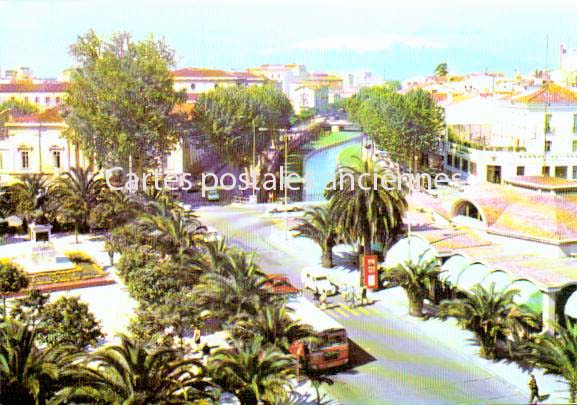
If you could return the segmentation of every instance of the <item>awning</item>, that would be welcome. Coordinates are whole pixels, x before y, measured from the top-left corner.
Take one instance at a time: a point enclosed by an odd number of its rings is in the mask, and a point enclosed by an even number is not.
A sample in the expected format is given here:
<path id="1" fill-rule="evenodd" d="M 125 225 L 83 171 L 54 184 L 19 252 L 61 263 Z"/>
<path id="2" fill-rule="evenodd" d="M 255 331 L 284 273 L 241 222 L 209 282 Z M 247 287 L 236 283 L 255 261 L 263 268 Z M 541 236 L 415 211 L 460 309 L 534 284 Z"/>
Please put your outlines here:
<path id="1" fill-rule="evenodd" d="M 512 283 L 507 290 L 515 289 L 519 291 L 518 295 L 515 296 L 513 300 L 515 304 L 522 306 L 536 314 L 540 314 L 542 311 L 542 292 L 531 282 L 527 280 L 517 280 Z"/>
<path id="2" fill-rule="evenodd" d="M 571 294 L 565 305 L 564 313 L 569 316 L 575 318 L 577 318 L 577 291 L 576 291 Z"/>
<path id="3" fill-rule="evenodd" d="M 458 278 L 465 269 L 471 265 L 471 261 L 467 259 L 461 255 L 454 255 L 447 260 L 441 267 L 444 271 L 438 276 L 441 280 L 454 286 L 456 286 Z"/>
<path id="4" fill-rule="evenodd" d="M 415 263 L 424 262 L 434 259 L 437 255 L 437 251 L 429 242 L 422 238 L 417 236 L 410 236 L 400 240 L 390 248 L 386 255 L 384 264 L 385 268 L 393 268 L 400 264 L 404 263 L 408 261 Z"/>
<path id="5" fill-rule="evenodd" d="M 471 291 L 473 287 L 480 283 L 492 270 L 483 264 L 479 263 L 475 263 L 465 268 L 458 278 L 457 283 L 457 287 L 462 290 L 467 291 Z"/>
<path id="6" fill-rule="evenodd" d="M 481 281 L 481 285 L 487 290 L 490 288 L 491 284 L 495 284 L 494 290 L 500 292 L 505 291 L 513 281 L 511 277 L 507 273 L 503 271 L 498 270 L 490 273 Z"/>

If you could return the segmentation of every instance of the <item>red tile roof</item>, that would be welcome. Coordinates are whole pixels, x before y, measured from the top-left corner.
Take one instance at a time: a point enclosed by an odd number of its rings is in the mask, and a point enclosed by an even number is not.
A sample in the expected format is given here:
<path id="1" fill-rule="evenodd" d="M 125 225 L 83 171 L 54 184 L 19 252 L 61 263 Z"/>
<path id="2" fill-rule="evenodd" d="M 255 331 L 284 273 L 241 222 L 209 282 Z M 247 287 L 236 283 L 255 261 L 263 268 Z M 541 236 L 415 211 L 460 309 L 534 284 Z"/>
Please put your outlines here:
<path id="1" fill-rule="evenodd" d="M 224 71 L 215 69 L 195 68 L 185 68 L 173 71 L 173 76 L 178 77 L 233 77 L 234 75 L 229 72 Z"/>
<path id="2" fill-rule="evenodd" d="M 538 89 L 529 93 L 515 97 L 511 100 L 515 103 L 538 104 L 543 104 L 545 103 L 550 104 L 573 105 L 577 105 L 577 93 L 569 89 L 556 84 L 552 82 L 547 82 Z"/>
<path id="3" fill-rule="evenodd" d="M 68 87 L 68 83 L 58 82 L 53 82 L 49 83 L 4 83 L 0 84 L 0 93 L 15 93 L 38 92 L 65 92 Z"/>

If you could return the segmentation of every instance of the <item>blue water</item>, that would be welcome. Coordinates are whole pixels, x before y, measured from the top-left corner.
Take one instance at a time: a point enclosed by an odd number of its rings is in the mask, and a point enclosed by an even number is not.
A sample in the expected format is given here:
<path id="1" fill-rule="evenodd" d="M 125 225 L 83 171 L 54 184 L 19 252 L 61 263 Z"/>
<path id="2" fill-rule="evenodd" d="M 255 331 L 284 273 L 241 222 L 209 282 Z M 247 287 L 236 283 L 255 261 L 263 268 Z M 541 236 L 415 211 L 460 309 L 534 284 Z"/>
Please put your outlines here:
<path id="1" fill-rule="evenodd" d="M 333 180 L 337 162 L 337 158 L 341 151 L 351 145 L 361 143 L 361 133 L 358 133 L 359 137 L 341 144 L 318 151 L 311 152 L 304 158 L 304 168 L 305 186 L 304 201 L 320 201 L 325 200 L 323 193 L 326 184 Z"/>

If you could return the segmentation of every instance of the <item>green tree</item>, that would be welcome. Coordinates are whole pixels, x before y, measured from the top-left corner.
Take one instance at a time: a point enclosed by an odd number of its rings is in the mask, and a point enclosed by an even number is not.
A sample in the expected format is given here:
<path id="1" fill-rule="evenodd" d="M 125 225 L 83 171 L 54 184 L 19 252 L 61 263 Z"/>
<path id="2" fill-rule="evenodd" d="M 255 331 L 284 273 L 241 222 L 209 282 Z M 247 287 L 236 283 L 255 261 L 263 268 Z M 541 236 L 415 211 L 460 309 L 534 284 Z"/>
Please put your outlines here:
<path id="1" fill-rule="evenodd" d="M 164 41 L 157 41 L 152 37 L 136 42 L 126 33 L 115 33 L 107 40 L 100 38 L 94 31 L 89 31 L 69 48 L 79 67 L 71 71 L 71 80 L 66 101 L 69 110 L 64 117 L 70 129 L 65 135 L 72 143 L 77 144 L 100 165 L 118 165 L 127 170 L 131 156 L 135 172 L 140 176 L 146 168 L 152 167 L 176 145 L 188 127 L 187 118 L 184 114 L 174 112 L 175 105 L 186 102 L 185 93 L 175 91 L 171 70 L 174 66 L 174 53 Z"/>
<path id="2" fill-rule="evenodd" d="M 258 336 L 250 342 L 234 340 L 231 349 L 217 349 L 209 361 L 208 367 L 212 376 L 225 390 L 235 393 L 241 404 L 271 404 L 281 402 L 287 399 L 287 390 L 293 386 L 291 380 L 294 374 L 295 364 L 293 357 L 282 352 L 273 346 L 264 344 L 262 337 Z"/>
<path id="3" fill-rule="evenodd" d="M 88 305 L 80 300 L 78 297 L 70 296 L 61 296 L 56 300 L 46 305 L 41 312 L 38 325 L 39 331 L 39 341 L 45 343 L 50 346 L 61 345 L 75 346 L 80 349 L 84 349 L 88 346 L 96 346 L 98 339 L 105 337 L 101 330 L 101 326 L 89 309 Z"/>
<path id="4" fill-rule="evenodd" d="M 577 401 L 577 325 L 567 319 L 565 328 L 555 325 L 555 335 L 551 336 L 547 335 L 539 335 L 528 345 L 531 350 L 530 357 L 535 366 L 545 370 L 546 373 L 561 376 L 565 381 L 569 389 L 569 402 L 573 403 Z"/>
<path id="5" fill-rule="evenodd" d="M 45 404 L 59 388 L 59 383 L 65 381 L 70 374 L 81 375 L 74 372 L 74 363 L 77 358 L 77 354 L 73 348 L 67 347 L 52 347 L 41 350 L 37 347 L 35 330 L 27 325 L 9 318 L 0 326 L 0 403 L 8 405 L 33 404 Z"/>
<path id="6" fill-rule="evenodd" d="M 479 285 L 475 286 L 471 292 L 464 292 L 466 298 L 443 302 L 437 315 L 442 319 L 450 317 L 455 317 L 461 326 L 472 331 L 475 335 L 480 346 L 480 356 L 488 358 L 495 358 L 498 340 L 522 334 L 526 329 L 537 326 L 537 321 L 534 315 L 524 310 L 515 304 L 513 300 L 519 290 L 509 290 L 503 293 L 496 292 L 494 284 L 487 289 Z"/>
<path id="7" fill-rule="evenodd" d="M 322 405 L 322 400 L 320 392 L 320 388 L 322 384 L 333 385 L 335 381 L 323 370 L 314 370 L 310 368 L 306 368 L 304 372 L 307 378 L 311 383 L 311 384 L 315 390 L 316 395 L 316 399 L 317 405 Z"/>
<path id="8" fill-rule="evenodd" d="M 333 267 L 333 259 L 332 248 L 336 245 L 337 239 L 336 227 L 333 223 L 329 210 L 325 207 L 315 207 L 306 211 L 302 222 L 291 230 L 296 231 L 295 236 L 308 238 L 312 240 L 320 246 L 322 253 L 322 266 L 328 268 Z"/>
<path id="9" fill-rule="evenodd" d="M 448 72 L 448 64 L 445 62 L 444 62 L 437 65 L 434 71 L 434 75 L 438 76 L 443 77 L 447 76 Z"/>
<path id="10" fill-rule="evenodd" d="M 30 102 L 16 99 L 10 99 L 5 101 L 0 104 L 0 112 L 9 109 L 12 114 L 17 115 L 28 115 L 34 113 L 38 111 L 38 107 Z"/>
<path id="11" fill-rule="evenodd" d="M 116 403 L 142 405 L 165 403 L 193 403 L 197 400 L 213 398 L 212 384 L 205 379 L 203 364 L 193 359 L 183 359 L 181 351 L 161 346 L 155 348 L 144 342 L 132 340 L 124 335 L 120 335 L 120 344 L 103 346 L 88 356 L 86 368 L 92 370 L 94 378 L 69 386 L 60 391 L 56 399 L 62 401 L 88 403 Z"/>
<path id="12" fill-rule="evenodd" d="M 21 322 L 24 322 L 35 326 L 39 317 L 48 301 L 50 296 L 48 294 L 44 294 L 39 290 L 34 288 L 30 290 L 27 296 L 15 300 L 12 310 L 10 315 L 14 318 Z"/>
<path id="13" fill-rule="evenodd" d="M 96 208 L 91 216 L 90 221 L 100 228 L 111 229 L 122 226 L 132 221 L 140 212 L 141 206 L 132 196 L 125 192 L 121 191 L 104 191 Z"/>
<path id="14" fill-rule="evenodd" d="M 420 261 L 416 263 L 408 261 L 393 268 L 384 271 L 381 276 L 381 280 L 395 283 L 401 286 L 405 291 L 409 300 L 409 311 L 412 316 L 423 317 L 423 308 L 424 300 L 441 271 L 438 261 L 435 258 L 426 262 Z"/>
<path id="15" fill-rule="evenodd" d="M 386 246 L 397 238 L 403 231 L 403 217 L 407 209 L 407 204 L 404 194 L 404 190 L 399 190 L 396 183 L 392 188 L 388 186 L 389 172 L 376 166 L 373 162 L 366 161 L 362 164 L 363 170 L 350 167 L 339 167 L 335 175 L 335 180 L 325 187 L 325 195 L 329 200 L 329 209 L 332 214 L 332 219 L 342 239 L 358 241 L 362 244 L 365 255 L 372 254 L 372 244 L 379 243 Z"/>
<path id="16" fill-rule="evenodd" d="M 24 220 L 26 226 L 34 221 L 45 222 L 45 216 L 48 203 L 48 197 L 51 183 L 47 176 L 42 174 L 24 174 L 18 178 L 18 182 L 13 185 L 9 188 L 12 200 L 15 206 L 15 213 Z"/>
<path id="17" fill-rule="evenodd" d="M 103 179 L 99 173 L 91 174 L 89 169 L 78 168 L 71 168 L 70 171 L 63 174 L 56 181 L 53 188 L 53 192 L 60 204 L 59 213 L 59 223 L 72 223 L 74 227 L 76 241 L 78 244 L 78 235 L 79 231 L 86 231 L 91 224 L 90 219 L 92 213 L 98 205 L 105 190 L 105 184 Z"/>
<path id="18" fill-rule="evenodd" d="M 309 325 L 305 325 L 293 320 L 289 314 L 289 310 L 283 302 L 276 305 L 271 305 L 263 307 L 255 316 L 244 313 L 238 316 L 232 326 L 232 334 L 235 338 L 251 341 L 257 336 L 261 336 L 264 343 L 272 344 L 285 353 L 289 353 L 289 347 L 294 341 L 311 342 L 316 341 L 316 334 L 313 328 Z"/>
<path id="19" fill-rule="evenodd" d="M 0 295 L 2 296 L 3 306 L 3 316 L 7 317 L 7 310 L 6 299 L 9 294 L 18 292 L 28 287 L 29 283 L 29 280 L 26 274 L 19 265 L 7 259 L 0 259 Z"/>

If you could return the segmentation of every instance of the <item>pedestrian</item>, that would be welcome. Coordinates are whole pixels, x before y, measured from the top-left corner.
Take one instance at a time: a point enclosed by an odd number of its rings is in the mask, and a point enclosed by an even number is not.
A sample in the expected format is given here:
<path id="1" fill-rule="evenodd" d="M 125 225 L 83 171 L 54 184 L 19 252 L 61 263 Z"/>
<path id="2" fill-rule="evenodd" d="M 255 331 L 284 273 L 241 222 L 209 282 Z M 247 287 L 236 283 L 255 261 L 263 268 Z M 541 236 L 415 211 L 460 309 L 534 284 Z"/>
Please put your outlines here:
<path id="1" fill-rule="evenodd" d="M 354 287 L 351 287 L 351 306 L 352 308 L 356 307 L 356 298 L 355 291 Z"/>
<path id="2" fill-rule="evenodd" d="M 313 301 L 315 302 L 319 302 L 321 294 L 320 293 L 317 286 L 316 288 L 315 286 L 315 292 L 313 294 Z"/>
<path id="3" fill-rule="evenodd" d="M 535 378 L 533 374 L 530 374 L 530 377 L 528 385 L 530 389 L 530 403 L 533 404 L 537 404 L 539 400 L 538 386 Z"/>
<path id="4" fill-rule="evenodd" d="M 327 294 L 325 290 L 324 289 L 320 297 L 320 305 L 321 309 L 326 309 L 327 303 L 326 304 L 327 298 Z"/>
<path id="5" fill-rule="evenodd" d="M 367 290 L 366 286 L 363 285 L 361 293 L 361 305 L 368 305 L 369 303 L 367 296 Z"/>
<path id="6" fill-rule="evenodd" d="M 195 345 L 197 349 L 200 347 L 201 339 L 201 333 L 199 328 L 195 328 L 193 336 Z"/>

